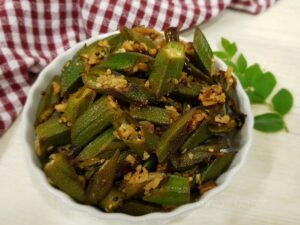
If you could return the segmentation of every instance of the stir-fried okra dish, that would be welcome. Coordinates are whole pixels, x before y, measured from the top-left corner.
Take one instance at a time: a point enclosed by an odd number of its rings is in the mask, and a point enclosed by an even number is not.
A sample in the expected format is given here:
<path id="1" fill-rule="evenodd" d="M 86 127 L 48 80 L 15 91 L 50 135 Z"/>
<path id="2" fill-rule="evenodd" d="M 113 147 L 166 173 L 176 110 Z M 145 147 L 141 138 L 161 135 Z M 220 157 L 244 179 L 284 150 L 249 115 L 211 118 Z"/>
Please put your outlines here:
<path id="1" fill-rule="evenodd" d="M 70 196 L 79 203 L 92 205 L 106 212 L 121 212 L 133 215 L 142 215 L 154 212 L 167 212 L 181 205 L 197 201 L 204 193 L 217 185 L 215 181 L 221 174 L 229 168 L 239 146 L 238 134 L 245 121 L 245 116 L 239 109 L 236 89 L 236 80 L 232 75 L 232 68 L 222 72 L 215 65 L 211 49 L 199 28 L 195 30 L 193 42 L 181 41 L 176 28 L 168 28 L 163 34 L 151 28 L 137 27 L 131 29 L 123 28 L 116 34 L 82 47 L 63 67 L 60 76 L 55 76 L 42 94 L 37 113 L 35 127 L 36 136 L 35 143 L 35 151 L 40 160 L 42 168 L 51 184 Z"/>

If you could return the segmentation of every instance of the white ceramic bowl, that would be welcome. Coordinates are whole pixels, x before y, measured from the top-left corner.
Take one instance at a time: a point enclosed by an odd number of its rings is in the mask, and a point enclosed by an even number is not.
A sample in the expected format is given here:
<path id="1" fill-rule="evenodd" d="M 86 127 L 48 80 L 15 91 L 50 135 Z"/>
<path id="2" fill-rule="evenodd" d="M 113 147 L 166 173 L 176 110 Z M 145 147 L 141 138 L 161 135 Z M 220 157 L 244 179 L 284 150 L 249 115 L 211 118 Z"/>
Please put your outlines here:
<path id="1" fill-rule="evenodd" d="M 238 81 L 237 90 L 241 111 L 247 115 L 246 121 L 239 135 L 240 141 L 240 148 L 229 169 L 217 179 L 217 187 L 207 192 L 201 197 L 199 201 L 181 206 L 170 212 L 164 213 L 153 213 L 143 216 L 136 217 L 120 213 L 112 213 L 114 214 L 105 213 L 93 207 L 76 203 L 66 194 L 50 185 L 47 180 L 45 175 L 41 169 L 39 161 L 34 151 L 34 140 L 35 136 L 33 123 L 34 124 L 37 107 L 41 97 L 41 93 L 46 87 L 53 76 L 60 73 L 64 63 L 72 57 L 85 43 L 89 44 L 98 39 L 102 39 L 112 34 L 112 33 L 97 36 L 78 43 L 68 50 L 56 57 L 39 75 L 33 86 L 32 86 L 27 99 L 22 116 L 25 144 L 24 148 L 27 162 L 33 182 L 39 188 L 41 193 L 45 196 L 46 200 L 55 200 L 56 204 L 66 204 L 67 207 L 76 213 L 81 213 L 88 217 L 94 217 L 95 221 L 104 220 L 109 220 L 125 224 L 129 224 L 133 222 L 144 223 L 149 224 L 154 222 L 160 224 L 169 222 L 174 220 L 186 213 L 196 210 L 206 203 L 215 195 L 225 189 L 232 178 L 239 170 L 244 163 L 252 142 L 253 118 L 248 97 L 242 88 Z M 226 70 L 226 66 L 221 60 L 216 59 L 217 65 L 221 70 Z"/>

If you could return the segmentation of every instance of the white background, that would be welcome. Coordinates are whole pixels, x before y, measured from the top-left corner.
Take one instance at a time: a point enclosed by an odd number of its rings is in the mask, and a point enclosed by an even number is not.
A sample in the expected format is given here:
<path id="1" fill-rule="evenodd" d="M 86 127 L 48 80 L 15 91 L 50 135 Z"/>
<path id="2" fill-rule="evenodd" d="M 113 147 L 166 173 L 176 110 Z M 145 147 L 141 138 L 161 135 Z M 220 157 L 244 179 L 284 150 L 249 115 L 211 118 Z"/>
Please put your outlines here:
<path id="1" fill-rule="evenodd" d="M 190 214 L 182 220 L 174 222 L 173 224 L 251 224 L 300 224 L 300 169 L 299 165 L 300 155 L 299 139 L 300 135 L 300 81 L 300 0 L 280 0 L 266 13 L 256 16 L 228 10 L 214 20 L 202 26 L 204 32 L 214 50 L 220 47 L 220 40 L 222 36 L 237 42 L 239 48 L 251 63 L 259 62 L 264 69 L 272 71 L 276 75 L 278 84 L 276 88 L 285 87 L 293 92 L 295 99 L 295 105 L 292 111 L 286 118 L 290 133 L 282 132 L 275 134 L 266 134 L 254 131 L 254 142 L 246 163 L 224 192 L 218 195 L 205 206 Z M 0 140 L 0 225 L 33 225 L 38 224 L 49 225 L 94 224 L 91 219 L 82 215 L 74 216 L 70 210 L 61 206 L 60 202 L 49 202 L 34 184 L 29 175 L 25 162 L 21 139 L 20 122 L 20 117 Z M 263 112 L 264 108 L 260 107 L 253 107 L 255 114 Z M 183 33 L 188 39 L 192 38 L 193 30 Z M 98 224 L 107 224 L 109 223 L 98 220 Z"/>

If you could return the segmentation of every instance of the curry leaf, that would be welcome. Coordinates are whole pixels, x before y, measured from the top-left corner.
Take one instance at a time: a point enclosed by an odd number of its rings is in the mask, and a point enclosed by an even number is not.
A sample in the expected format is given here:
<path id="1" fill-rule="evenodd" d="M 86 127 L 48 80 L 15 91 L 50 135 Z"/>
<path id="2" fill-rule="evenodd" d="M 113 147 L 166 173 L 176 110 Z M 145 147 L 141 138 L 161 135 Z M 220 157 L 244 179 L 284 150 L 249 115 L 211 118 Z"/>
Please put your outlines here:
<path id="1" fill-rule="evenodd" d="M 284 88 L 280 90 L 273 96 L 272 101 L 273 106 L 274 110 L 281 114 L 282 115 L 284 115 L 290 111 L 292 107 L 293 103 L 293 97 L 291 93 L 286 89 Z"/>
<path id="2" fill-rule="evenodd" d="M 240 73 L 244 73 L 247 67 L 247 62 L 243 54 L 240 54 L 237 60 L 237 66 Z"/>
<path id="3" fill-rule="evenodd" d="M 283 119 L 279 114 L 271 113 L 267 113 L 256 116 L 255 117 L 254 129 L 265 132 L 276 132 L 282 130 L 284 127 L 284 123 Z"/>

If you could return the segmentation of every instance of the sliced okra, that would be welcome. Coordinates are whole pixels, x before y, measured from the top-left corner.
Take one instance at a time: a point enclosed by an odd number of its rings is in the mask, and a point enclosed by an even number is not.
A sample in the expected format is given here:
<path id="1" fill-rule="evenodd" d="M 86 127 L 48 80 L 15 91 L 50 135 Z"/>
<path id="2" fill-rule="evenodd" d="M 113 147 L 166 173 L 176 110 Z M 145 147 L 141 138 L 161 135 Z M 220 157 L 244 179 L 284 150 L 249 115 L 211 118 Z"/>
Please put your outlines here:
<path id="1" fill-rule="evenodd" d="M 94 90 L 84 87 L 83 87 L 70 96 L 66 106 L 66 109 L 62 116 L 63 120 L 72 124 L 73 124 L 76 119 L 86 110 L 88 109 L 95 99 L 96 93 Z"/>
<path id="2" fill-rule="evenodd" d="M 129 202 L 125 202 L 118 210 L 118 212 L 126 213 L 127 214 L 136 216 L 140 216 L 145 215 L 150 213 L 162 211 L 162 209 L 154 205 L 141 201 L 127 201 Z"/>
<path id="3" fill-rule="evenodd" d="M 123 202 L 123 201 L 125 197 L 124 193 L 115 188 L 112 188 L 109 193 L 105 196 L 103 200 L 102 199 L 99 205 L 104 211 L 109 212 L 113 212 L 122 206 Z"/>
<path id="4" fill-rule="evenodd" d="M 57 154 L 53 154 L 49 157 L 50 161 L 44 166 L 44 170 L 47 176 L 53 184 L 76 200 L 80 202 L 84 202 L 85 194 L 84 189 L 81 184 L 79 178 L 76 173 L 75 170 L 64 156 L 62 153 L 55 153 Z"/>
<path id="5" fill-rule="evenodd" d="M 207 121 L 203 121 L 199 126 L 190 136 L 186 141 L 181 148 L 181 151 L 183 151 L 186 149 L 190 149 L 195 147 L 199 145 L 204 141 L 209 138 L 212 134 L 209 130 L 208 127 L 208 123 Z"/>
<path id="6" fill-rule="evenodd" d="M 54 76 L 54 77 L 50 83 L 47 87 L 45 91 L 42 95 L 41 99 L 39 103 L 38 108 L 36 115 L 36 124 L 42 123 L 43 122 L 47 120 L 51 116 L 54 111 L 54 106 L 59 102 L 60 96 L 61 87 L 60 84 L 60 77 L 58 76 Z"/>
<path id="7" fill-rule="evenodd" d="M 154 62 L 153 69 L 149 77 L 150 88 L 154 91 L 156 97 L 161 97 L 161 96 L 169 94 L 174 88 L 181 76 L 183 67 L 184 66 L 185 58 L 184 45 L 178 42 L 170 42 L 162 48 L 157 55 Z"/>
<path id="8" fill-rule="evenodd" d="M 224 143 L 214 143 L 216 144 L 210 143 L 212 144 L 206 144 L 195 147 L 184 152 L 179 154 L 175 154 L 170 157 L 170 160 L 172 164 L 176 170 L 186 170 L 193 167 L 193 166 L 198 164 L 204 161 L 209 159 L 213 156 L 220 154 L 220 150 L 229 146 L 222 144 Z"/>
<path id="9" fill-rule="evenodd" d="M 146 194 L 143 198 L 143 200 L 149 202 L 158 204 L 163 205 L 180 205 L 185 204 L 190 202 L 190 183 L 188 177 L 181 176 L 177 175 L 168 175 L 167 181 L 165 183 L 164 182 L 160 188 L 152 190 L 148 195 Z"/>
<path id="10" fill-rule="evenodd" d="M 199 96 L 202 86 L 201 84 L 194 82 L 189 85 L 185 85 L 181 84 L 178 86 L 174 92 L 174 95 L 179 98 L 182 99 L 186 99 L 197 98 Z"/>
<path id="11" fill-rule="evenodd" d="M 61 95 L 65 95 L 69 94 L 73 92 L 82 84 L 81 75 L 90 65 L 94 64 L 99 63 L 101 59 L 109 53 L 110 49 L 109 44 L 104 41 L 96 41 L 89 45 L 82 48 L 75 54 L 73 58 L 66 63 L 62 71 L 61 78 L 61 82 L 62 90 Z"/>
<path id="12" fill-rule="evenodd" d="M 143 104 L 147 104 L 149 101 L 153 101 L 154 97 L 145 87 L 134 82 L 132 82 L 123 75 L 113 71 L 109 69 L 102 69 L 92 68 L 88 73 L 84 73 L 82 77 L 85 85 L 90 88 L 102 94 L 109 94 L 124 100 L 128 102 L 134 102 Z"/>
<path id="13" fill-rule="evenodd" d="M 121 34 L 126 38 L 124 39 L 135 41 L 133 42 L 144 43 L 147 47 L 149 49 L 154 49 L 156 48 L 156 44 L 149 38 L 141 34 L 140 33 L 128 28 L 124 27 L 121 31 Z"/>
<path id="14" fill-rule="evenodd" d="M 147 143 L 147 139 L 148 135 L 147 131 L 141 126 L 138 123 L 123 121 L 120 126 L 116 128 L 114 134 L 116 138 L 124 142 L 127 146 L 133 150 L 138 154 L 141 156 L 146 152 L 150 152 L 151 151 L 150 147 Z"/>
<path id="15" fill-rule="evenodd" d="M 189 111 L 185 113 L 180 117 L 165 131 L 161 137 L 156 150 L 156 154 L 160 163 L 167 159 L 169 155 L 177 151 L 193 131 L 197 129 L 200 123 L 205 118 L 205 114 L 200 110 L 198 108 L 194 108 Z"/>
<path id="16" fill-rule="evenodd" d="M 107 68 L 117 71 L 124 71 L 129 73 L 133 73 L 139 71 L 147 72 L 148 68 L 149 70 L 150 64 L 155 59 L 147 55 L 135 52 L 120 52 L 122 53 L 117 53 L 111 54 L 102 62 L 96 66 L 95 67 L 94 69 Z"/>
<path id="17" fill-rule="evenodd" d="M 194 34 L 193 45 L 196 55 L 196 61 L 197 65 L 205 74 L 210 75 L 212 66 L 213 54 L 209 44 L 199 27 L 196 27 Z"/>
<path id="18" fill-rule="evenodd" d="M 130 110 L 130 115 L 135 119 L 139 120 L 143 120 L 151 122 L 155 124 L 162 125 L 168 125 L 174 122 L 177 118 L 173 118 L 175 117 L 172 111 L 161 108 L 160 107 L 152 106 L 139 107 L 137 106 L 131 105 Z"/>
<path id="19" fill-rule="evenodd" d="M 81 148 L 91 141 L 94 138 L 106 128 L 109 126 L 114 119 L 120 116 L 121 110 L 119 106 L 115 100 L 112 96 L 103 96 L 92 104 L 90 108 L 83 114 L 77 119 L 71 128 L 71 135 L 72 143 L 77 147 Z"/>
<path id="20" fill-rule="evenodd" d="M 98 204 L 109 192 L 113 184 L 113 183 L 115 176 L 117 165 L 118 159 L 120 154 L 120 150 L 116 150 L 115 153 L 112 158 L 106 161 L 93 175 L 89 181 L 86 192 L 86 202 L 90 204 Z"/>
<path id="21" fill-rule="evenodd" d="M 113 128 L 110 128 L 106 130 L 106 131 L 102 133 L 85 147 L 79 154 L 74 161 L 78 162 L 90 159 L 91 158 L 95 157 L 100 154 L 106 151 L 108 151 L 116 149 L 123 149 L 125 145 L 124 144 L 123 142 L 117 140 L 113 134 L 114 130 Z"/>
<path id="22" fill-rule="evenodd" d="M 40 157 L 44 157 L 47 153 L 49 151 L 54 147 L 68 144 L 71 142 L 70 133 L 70 128 L 64 124 L 60 123 L 58 118 L 53 118 L 37 126 L 36 131 L 35 148 L 36 154 Z"/>
<path id="23" fill-rule="evenodd" d="M 235 154 L 234 152 L 229 152 L 231 153 L 226 153 L 222 156 L 218 157 L 202 172 L 201 177 L 201 182 L 203 182 L 216 179 L 224 172 L 230 167 L 232 161 L 233 161 Z"/>

